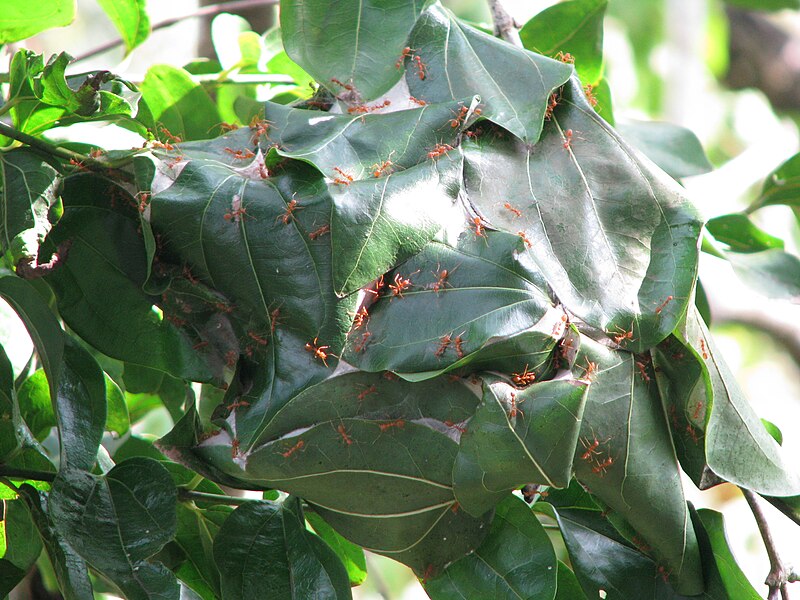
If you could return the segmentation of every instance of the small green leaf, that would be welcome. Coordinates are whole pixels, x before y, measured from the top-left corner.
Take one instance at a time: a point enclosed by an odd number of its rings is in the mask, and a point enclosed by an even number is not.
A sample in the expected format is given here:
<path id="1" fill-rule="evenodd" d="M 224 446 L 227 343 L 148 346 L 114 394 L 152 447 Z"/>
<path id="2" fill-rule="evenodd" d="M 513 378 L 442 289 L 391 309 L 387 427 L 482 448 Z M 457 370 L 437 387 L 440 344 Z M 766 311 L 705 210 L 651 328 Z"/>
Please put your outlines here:
<path id="1" fill-rule="evenodd" d="M 487 537 L 473 553 L 448 566 L 442 574 L 423 584 L 432 600 L 460 598 L 486 598 L 516 600 L 523 598 L 542 600 L 553 600 L 556 592 L 556 556 L 547 533 L 526 504 L 515 496 L 511 495 L 498 505 Z"/>
<path id="2" fill-rule="evenodd" d="M 37 440 L 41 441 L 49 435 L 51 428 L 57 425 L 50 397 L 48 380 L 43 369 L 38 369 L 21 384 L 17 395 L 21 416 L 26 423 Z"/>
<path id="3" fill-rule="evenodd" d="M 800 154 L 797 154 L 787 160 L 766 177 L 760 195 L 747 210 L 748 214 L 763 206 L 776 205 L 800 206 Z M 798 0 L 790 0 L 794 3 Z"/>
<path id="4" fill-rule="evenodd" d="M 629 121 L 623 123 L 617 122 L 616 127 L 625 140 L 640 151 L 673 178 L 677 179 L 709 172 L 713 169 L 707 158 L 700 142 L 692 131 L 671 123 L 648 121 Z"/>
<path id="5" fill-rule="evenodd" d="M 125 397 L 119 386 L 104 372 L 105 387 L 106 391 L 107 417 L 105 428 L 108 431 L 112 431 L 120 435 L 125 433 L 130 429 L 130 424 L 127 406 L 125 402 Z"/>
<path id="6" fill-rule="evenodd" d="M 523 26 L 519 33 L 524 46 L 528 49 L 550 57 L 559 59 L 558 53 L 571 55 L 577 73 L 583 84 L 596 84 L 602 75 L 603 65 L 603 21 L 608 0 L 569 0 L 550 7 L 537 14 Z"/>
<path id="7" fill-rule="evenodd" d="M 557 592 L 555 600 L 587 600 L 573 571 L 559 560 L 557 570 Z"/>
<path id="8" fill-rule="evenodd" d="M 118 30 L 125 44 L 126 50 L 126 56 L 137 46 L 146 40 L 150 33 L 150 23 L 146 8 L 146 0 L 96 0 Z"/>
<path id="9" fill-rule="evenodd" d="M 4 503 L 5 512 L 2 521 L 5 525 L 5 539 L 7 547 L 3 558 L 24 571 L 28 570 L 38 558 L 42 550 L 42 543 L 30 514 L 21 499 Z"/>
<path id="10" fill-rule="evenodd" d="M 728 252 L 725 255 L 733 267 L 735 272 L 746 284 L 767 297 L 788 300 L 796 302 L 800 299 L 800 259 L 796 256 L 780 249 L 776 248 L 757 252 L 748 253 Z"/>
<path id="11" fill-rule="evenodd" d="M 319 537 L 328 544 L 344 565 L 348 575 L 351 586 L 361 585 L 367 577 L 367 570 L 366 559 L 362 548 L 350 542 L 339 534 L 318 515 L 313 512 L 306 512 L 305 517 Z"/>
<path id="12" fill-rule="evenodd" d="M 713 557 L 714 568 L 705 570 L 713 572 L 714 580 L 719 579 L 727 594 L 727 598 L 735 598 L 739 600 L 758 600 L 762 597 L 753 587 L 739 566 L 729 544 L 725 531 L 724 519 L 721 513 L 708 509 L 699 509 L 696 514 L 703 527 L 703 537 L 707 537 L 712 552 L 704 552 L 707 561 Z M 718 587 L 718 583 L 712 587 Z"/>
<path id="13" fill-rule="evenodd" d="M 3 5 L 3 10 L 0 16 L 0 44 L 14 42 L 31 37 L 42 31 L 55 27 L 62 27 L 71 23 L 75 17 L 76 4 L 74 0 L 52 0 L 33 4 L 24 0 L 6 0 Z"/>
<path id="14" fill-rule="evenodd" d="M 705 226 L 716 240 L 728 245 L 731 250 L 737 252 L 757 252 L 772 249 L 784 249 L 784 243 L 782 239 L 773 236 L 756 226 L 746 214 L 740 213 L 732 213 L 710 219 Z"/>

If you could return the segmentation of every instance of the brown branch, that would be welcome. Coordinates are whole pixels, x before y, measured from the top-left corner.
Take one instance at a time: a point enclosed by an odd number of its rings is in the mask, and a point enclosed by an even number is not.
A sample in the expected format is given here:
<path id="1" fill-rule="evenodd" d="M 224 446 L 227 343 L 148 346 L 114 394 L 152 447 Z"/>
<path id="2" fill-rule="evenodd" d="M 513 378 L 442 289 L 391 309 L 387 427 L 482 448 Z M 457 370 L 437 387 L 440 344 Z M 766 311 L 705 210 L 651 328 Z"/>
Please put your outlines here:
<path id="1" fill-rule="evenodd" d="M 152 25 L 151 32 L 173 25 L 186 19 L 203 17 L 217 14 L 222 12 L 242 10 L 259 6 L 265 6 L 278 4 L 279 0 L 235 0 L 237 1 L 225 2 L 211 5 L 200 8 L 193 12 L 177 17 L 169 18 Z M 78 56 L 74 59 L 73 63 L 85 60 L 124 44 L 124 40 L 121 37 L 116 39 L 102 44 Z"/>
<path id="2" fill-rule="evenodd" d="M 513 45 L 522 48 L 523 46 L 519 34 L 517 25 L 514 20 L 501 4 L 501 0 L 488 0 L 488 4 L 490 9 L 494 25 L 495 35 L 503 39 Z"/>
<path id="3" fill-rule="evenodd" d="M 789 600 L 788 582 L 797 578 L 790 568 L 785 567 L 778 553 L 775 543 L 768 526 L 767 522 L 756 495 L 752 491 L 740 488 L 755 518 L 757 524 L 769 558 L 771 569 L 764 583 L 769 587 L 768 600 L 778 600 L 780 594 L 781 600 Z"/>

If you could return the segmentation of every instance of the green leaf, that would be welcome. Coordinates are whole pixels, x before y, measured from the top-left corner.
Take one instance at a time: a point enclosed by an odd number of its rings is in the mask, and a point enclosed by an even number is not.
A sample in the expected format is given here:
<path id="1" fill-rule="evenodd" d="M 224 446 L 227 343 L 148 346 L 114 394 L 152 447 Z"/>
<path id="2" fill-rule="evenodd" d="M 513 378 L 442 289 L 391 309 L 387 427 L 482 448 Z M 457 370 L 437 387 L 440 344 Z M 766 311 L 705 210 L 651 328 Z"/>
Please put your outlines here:
<path id="1" fill-rule="evenodd" d="M 705 424 L 704 448 L 708 467 L 719 478 L 764 495 L 775 496 L 792 496 L 800 494 L 800 475 L 790 468 L 791 460 L 766 430 L 736 382 L 735 378 L 713 343 L 706 327 L 695 311 L 687 316 L 685 336 L 682 341 L 687 345 L 681 360 L 689 362 L 696 361 L 701 367 L 700 378 L 687 369 L 679 370 L 680 377 L 685 379 L 678 407 L 687 406 L 690 416 L 703 419 Z M 672 386 L 676 385 L 677 378 L 671 377 Z M 703 420 L 694 426 L 699 429 Z"/>
<path id="2" fill-rule="evenodd" d="M 490 381 L 484 385 L 483 400 L 462 437 L 453 472 L 454 492 L 463 509 L 476 516 L 483 514 L 511 491 L 526 483 L 541 484 L 553 487 L 567 487 L 572 475 L 572 465 L 586 397 L 587 384 L 573 380 L 545 381 L 518 391 L 503 381 Z"/>
<path id="3" fill-rule="evenodd" d="M 282 0 L 280 14 L 281 33 L 286 51 L 291 58 L 318 81 L 329 88 L 333 78 L 354 86 L 364 100 L 374 98 L 386 91 L 399 79 L 401 74 L 395 65 L 406 43 L 409 33 L 428 0 L 391 0 L 387 1 L 369 0 L 357 3 L 340 3 L 333 0 L 315 0 L 300 3 Z"/>
<path id="4" fill-rule="evenodd" d="M 522 241 L 517 236 L 491 232 L 486 238 L 477 238 L 471 232 L 464 235 L 456 248 L 434 241 L 421 252 L 382 279 L 385 286 L 396 285 L 398 279 L 411 281 L 409 287 L 398 296 L 388 289 L 383 292 L 384 296 L 370 305 L 367 332 L 353 331 L 344 357 L 350 363 L 366 371 L 391 370 L 397 372 L 423 374 L 430 377 L 450 369 L 465 366 L 505 370 L 522 370 L 527 363 L 538 376 L 546 370 L 550 355 L 561 329 L 563 312 L 554 308 L 541 275 L 525 253 L 521 253 Z M 517 353 L 494 349 L 507 346 L 509 341 L 520 334 L 527 337 Z M 416 319 L 419 314 L 426 314 L 426 319 Z"/>
<path id="5" fill-rule="evenodd" d="M 106 393 L 107 417 L 105 428 L 108 431 L 112 431 L 120 435 L 126 433 L 130 428 L 130 423 L 127 406 L 125 402 L 125 395 L 117 384 L 104 372 L 105 389 Z"/>
<path id="6" fill-rule="evenodd" d="M 748 208 L 746 212 L 750 213 L 764 206 L 777 205 L 800 206 L 800 154 L 796 154 L 782 164 L 766 177 L 759 197 Z M 798 0 L 790 0 L 794 3 Z"/>
<path id="7" fill-rule="evenodd" d="M 800 8 L 800 1 L 796 0 L 725 0 L 726 3 L 736 6 L 751 10 L 768 11 L 775 11 L 785 9 L 796 9 Z"/>
<path id="8" fill-rule="evenodd" d="M 150 23 L 147 12 L 145 0 L 97 0 L 98 3 L 120 33 L 126 48 L 126 56 L 137 46 L 146 40 L 150 33 Z"/>
<path id="9" fill-rule="evenodd" d="M 553 58 L 562 58 L 557 53 L 570 54 L 573 60 L 577 74 L 583 83 L 594 84 L 601 78 L 603 69 L 603 21 L 608 0 L 570 0 L 550 7 L 537 14 L 523 26 L 519 33 L 524 46 L 528 49 Z"/>
<path id="10" fill-rule="evenodd" d="M 707 222 L 706 227 L 716 240 L 728 245 L 731 250 L 737 252 L 757 252 L 772 249 L 784 249 L 784 243 L 782 239 L 773 236 L 756 226 L 745 213 L 730 213 L 711 219 Z"/>
<path id="11" fill-rule="evenodd" d="M 702 522 L 704 535 L 713 552 L 707 554 L 713 556 L 714 569 L 706 569 L 706 572 L 712 571 L 719 580 L 727 593 L 727 598 L 734 598 L 744 600 L 757 600 L 762 597 L 753 587 L 739 566 L 731 550 L 726 535 L 723 514 L 709 509 L 701 509 L 697 511 L 697 518 Z"/>
<path id="12" fill-rule="evenodd" d="M 39 77 L 44 69 L 44 61 L 42 56 L 31 51 L 23 49 L 15 53 L 11 63 L 9 74 L 9 103 L 13 100 L 15 104 L 11 106 L 11 114 L 15 128 L 25 133 L 36 133 L 50 128 L 65 112 L 63 108 L 50 106 L 41 102 L 34 91 L 35 79 Z"/>
<path id="13" fill-rule="evenodd" d="M 162 565 L 147 560 L 175 536 L 176 528 L 176 489 L 168 473 L 158 462 L 144 458 L 133 458 L 117 465 L 103 477 L 76 470 L 62 471 L 54 482 L 49 501 L 50 515 L 59 531 L 73 548 L 95 569 L 113 581 L 130 600 L 157 598 L 178 600 L 178 586 L 173 575 Z"/>
<path id="14" fill-rule="evenodd" d="M 572 570 L 559 560 L 557 568 L 557 593 L 554 600 L 587 600 L 575 575 Z"/>
<path id="15" fill-rule="evenodd" d="M 206 139 L 211 136 L 213 131 L 221 121 L 215 105 L 205 90 L 191 79 L 188 73 L 182 69 L 166 65 L 156 65 L 149 68 L 140 87 L 144 99 L 155 121 L 174 135 L 186 140 Z"/>
<path id="16" fill-rule="evenodd" d="M 727 252 L 725 256 L 731 264 L 735 272 L 746 284 L 767 297 L 788 300 L 796 302 L 800 299 L 800 259 L 796 256 L 780 249 L 775 248 L 758 252 L 747 253 Z"/>
<path id="17" fill-rule="evenodd" d="M 20 487 L 20 496 L 24 501 L 37 528 L 58 582 L 60 591 L 66 600 L 91 600 L 93 596 L 86 563 L 72 548 L 58 531 L 47 513 L 47 494 L 36 489 L 30 485 L 26 484 Z"/>
<path id="18" fill-rule="evenodd" d="M 36 256 L 39 245 L 51 228 L 47 214 L 56 201 L 56 193 L 60 180 L 58 173 L 49 163 L 31 150 L 19 148 L 0 154 L 0 200 L 3 218 L 0 222 L 0 251 L 4 252 L 14 249 L 17 256 L 22 255 Z M 19 235 L 19 244 L 14 242 Z"/>
<path id="19" fill-rule="evenodd" d="M 701 218 L 674 181 L 635 156 L 635 152 L 592 110 L 575 78 L 564 90 L 551 120 L 547 122 L 541 141 L 532 148 L 509 138 L 486 136 L 464 143 L 467 189 L 470 200 L 491 228 L 524 234 L 532 245 L 530 255 L 566 309 L 615 339 L 624 330 L 632 334 L 619 340 L 626 349 L 635 351 L 648 348 L 668 335 L 685 312 L 696 277 Z M 504 206 L 504 198 L 520 215 Z"/>
<path id="20" fill-rule="evenodd" d="M 264 501 L 254 501 L 238 507 L 224 523 L 214 542 L 214 556 L 221 574 L 222 600 L 261 597 L 338 598 L 351 598 L 350 587 L 345 569 L 331 549 L 316 536 L 305 529 L 299 500 L 289 499 L 282 504 Z"/>
<path id="21" fill-rule="evenodd" d="M 351 587 L 361 585 L 367 577 L 367 570 L 366 559 L 362 548 L 350 542 L 339 534 L 318 515 L 313 512 L 306 512 L 305 517 L 322 540 L 328 544 L 346 568 Z"/>
<path id="22" fill-rule="evenodd" d="M 56 420 L 51 401 L 47 377 L 42 369 L 37 370 L 25 380 L 19 388 L 17 395 L 21 416 L 26 423 L 37 440 L 41 441 L 49 435 L 51 428 L 56 426 Z"/>
<path id="23" fill-rule="evenodd" d="M 8 0 L 3 7 L 3 12 L 0 16 L 0 44 L 14 42 L 31 37 L 42 31 L 55 27 L 62 27 L 68 25 L 74 20 L 76 7 L 74 0 L 56 0 L 35 4 L 19 0 Z"/>
<path id="24" fill-rule="evenodd" d="M 117 186 L 93 175 L 81 175 L 67 180 L 63 194 L 66 207 L 64 215 L 48 238 L 54 245 L 70 239 L 72 243 L 67 260 L 45 278 L 57 294 L 60 316 L 80 337 L 105 354 L 117 359 L 146 366 L 195 381 L 208 381 L 214 376 L 210 368 L 192 347 L 197 341 L 153 310 L 154 298 L 144 293 L 141 288 L 146 278 L 146 261 L 144 244 L 137 230 L 139 220 L 137 211 L 131 208 L 128 213 L 109 210 L 107 195 L 116 196 L 118 203 L 130 198 Z"/>
<path id="25" fill-rule="evenodd" d="M 191 571 L 182 569 L 176 572 L 179 578 L 185 581 L 191 587 L 197 591 L 208 590 L 214 598 L 220 597 L 220 575 L 213 557 L 213 546 L 214 540 L 223 522 L 234 509 L 224 506 L 201 509 L 191 505 L 179 504 L 177 508 L 177 529 L 175 537 L 175 542 L 184 552 L 189 563 L 194 567 Z M 195 575 L 193 579 L 188 581 L 185 576 L 191 574 Z"/>
<path id="26" fill-rule="evenodd" d="M 26 572 L 9 561 L 0 559 L 0 592 L 4 597 L 8 594 L 24 579 Z"/>
<path id="27" fill-rule="evenodd" d="M 547 534 L 528 506 L 513 494 L 498 505 L 487 537 L 473 553 L 448 566 L 442 574 L 424 584 L 425 590 L 432 599 L 473 598 L 553 600 L 556 592 L 556 556 Z"/>
<path id="28" fill-rule="evenodd" d="M 652 548 L 651 554 L 670 572 L 670 580 L 678 592 L 688 595 L 700 593 L 703 588 L 698 545 L 690 520 L 681 482 L 680 470 L 670 436 L 668 422 L 658 400 L 658 391 L 647 356 L 636 356 L 626 352 L 615 351 L 584 337 L 576 362 L 577 367 L 588 368 L 588 360 L 596 364 L 596 371 L 588 392 L 581 428 L 581 442 L 575 454 L 575 477 L 620 516 L 644 543 Z"/>
<path id="29" fill-rule="evenodd" d="M 671 123 L 661 122 L 628 120 L 615 126 L 624 139 L 641 152 L 672 177 L 676 179 L 710 172 L 713 168 L 707 158 L 700 142 L 691 130 Z"/>
<path id="30" fill-rule="evenodd" d="M 426 75 L 422 80 L 410 60 L 406 73 L 406 80 L 412 96 L 430 103 L 443 102 L 479 95 L 483 104 L 481 116 L 505 128 L 528 144 L 535 144 L 540 136 L 549 98 L 552 92 L 567 81 L 572 71 L 570 66 L 514 46 L 464 24 L 440 6 L 436 5 L 424 12 L 413 30 L 409 44 L 416 49 L 415 54 L 426 66 Z"/>
<path id="31" fill-rule="evenodd" d="M 22 500 L 4 502 L 4 509 L 3 522 L 5 526 L 5 541 L 8 545 L 2 558 L 24 571 L 28 570 L 38 558 L 42 550 L 42 541 L 37 533 L 35 525 Z"/>

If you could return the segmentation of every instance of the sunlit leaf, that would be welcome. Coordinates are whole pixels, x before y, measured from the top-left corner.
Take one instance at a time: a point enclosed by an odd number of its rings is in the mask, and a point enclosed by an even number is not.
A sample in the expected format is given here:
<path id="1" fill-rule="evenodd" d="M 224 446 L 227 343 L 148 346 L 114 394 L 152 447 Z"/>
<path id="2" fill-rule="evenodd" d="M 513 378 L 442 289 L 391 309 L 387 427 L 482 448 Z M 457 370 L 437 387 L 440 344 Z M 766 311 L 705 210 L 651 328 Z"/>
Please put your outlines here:
<path id="1" fill-rule="evenodd" d="M 0 44 L 19 41 L 32 36 L 42 31 L 55 27 L 62 27 L 71 23 L 75 17 L 76 3 L 72 0 L 55 0 L 34 4 L 21 0 L 7 0 L 3 6 L 3 12 L 0 16 Z"/>
<path id="2" fill-rule="evenodd" d="M 96 0 L 103 10 L 118 30 L 125 44 L 126 50 L 126 55 L 145 40 L 150 35 L 150 24 L 146 8 L 146 0 Z"/>

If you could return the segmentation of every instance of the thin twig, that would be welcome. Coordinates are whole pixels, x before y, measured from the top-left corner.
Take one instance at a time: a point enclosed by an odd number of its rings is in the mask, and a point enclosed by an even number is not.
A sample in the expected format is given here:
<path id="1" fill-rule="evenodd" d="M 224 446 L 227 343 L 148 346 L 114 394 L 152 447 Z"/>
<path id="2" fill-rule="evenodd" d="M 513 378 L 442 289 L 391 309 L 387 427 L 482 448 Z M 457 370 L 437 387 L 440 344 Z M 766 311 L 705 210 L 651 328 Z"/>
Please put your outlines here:
<path id="1" fill-rule="evenodd" d="M 778 600 L 779 596 L 783 600 L 789 600 L 788 583 L 792 577 L 791 569 L 785 567 L 778 553 L 775 543 L 768 526 L 767 522 L 756 495 L 752 491 L 740 488 L 755 518 L 769 558 L 771 569 L 765 581 L 769 589 L 767 600 Z"/>
<path id="2" fill-rule="evenodd" d="M 495 34 L 511 44 L 521 48 L 523 47 L 517 26 L 514 20 L 501 4 L 501 0 L 488 0 L 489 7 L 491 12 L 494 25 Z"/>
<path id="3" fill-rule="evenodd" d="M 238 497 L 200 492 L 189 490 L 180 486 L 178 489 L 178 499 L 183 502 L 192 501 L 214 502 L 218 504 L 235 505 L 241 505 L 251 501 L 251 499 L 242 497 Z"/>
<path id="4" fill-rule="evenodd" d="M 56 473 L 16 468 L 4 466 L 0 466 L 0 477 L 3 477 L 17 479 L 24 479 L 48 482 L 53 482 L 56 476 Z"/>
<path id="5" fill-rule="evenodd" d="M 98 167 L 107 168 L 107 166 L 87 156 L 72 151 L 53 144 L 43 139 L 32 136 L 17 130 L 9 126 L 4 123 L 0 122 L 0 134 L 23 143 L 31 147 L 42 151 L 49 155 L 61 158 L 67 160 L 73 160 L 81 163 L 87 166 L 93 163 Z"/>
<path id="6" fill-rule="evenodd" d="M 154 31 L 171 26 L 186 19 L 193 18 L 203 17 L 217 14 L 221 12 L 243 10 L 259 6 L 264 6 L 277 4 L 280 0 L 238 0 L 236 1 L 220 3 L 203 7 L 193 12 L 177 17 L 168 18 L 153 25 L 150 31 Z M 121 37 L 116 39 L 102 44 L 78 56 L 73 62 L 79 62 L 103 53 L 124 44 L 124 40 Z"/>

